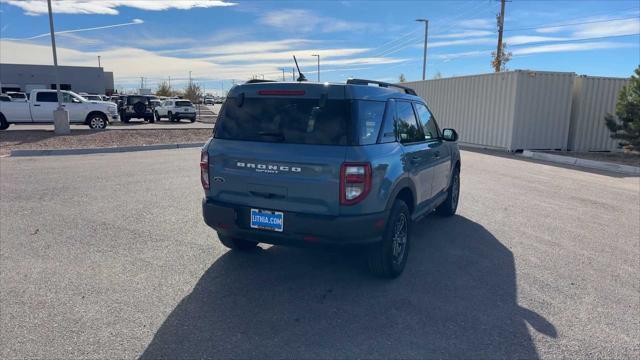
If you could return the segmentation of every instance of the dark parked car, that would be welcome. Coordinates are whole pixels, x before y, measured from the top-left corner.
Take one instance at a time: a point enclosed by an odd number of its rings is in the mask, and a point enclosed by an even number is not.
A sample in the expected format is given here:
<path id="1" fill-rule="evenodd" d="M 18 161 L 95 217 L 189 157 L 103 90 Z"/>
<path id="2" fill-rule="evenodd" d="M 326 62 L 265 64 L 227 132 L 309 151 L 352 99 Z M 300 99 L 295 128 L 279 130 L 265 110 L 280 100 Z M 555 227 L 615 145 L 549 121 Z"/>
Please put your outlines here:
<path id="1" fill-rule="evenodd" d="M 123 96 L 119 102 L 119 109 L 121 120 L 122 122 L 127 123 L 133 118 L 140 118 L 151 123 L 155 122 L 155 119 L 153 105 L 149 97 L 141 95 L 126 95 L 128 96 Z"/>
<path id="2" fill-rule="evenodd" d="M 260 242 L 283 245 L 362 245 L 368 252 L 368 266 L 374 274 L 385 277 L 396 277 L 403 271 L 411 245 L 411 223 L 417 219 L 434 211 L 443 216 L 453 216 L 458 206 L 460 183 L 460 159 L 455 130 L 439 128 L 425 102 L 412 89 L 380 82 L 353 79 L 344 84 L 261 82 L 236 86 L 230 91 L 217 120 L 212 138 L 204 146 L 201 155 L 201 180 L 205 194 L 202 204 L 205 223 L 217 231 L 221 243 L 233 249 L 251 250 Z"/>

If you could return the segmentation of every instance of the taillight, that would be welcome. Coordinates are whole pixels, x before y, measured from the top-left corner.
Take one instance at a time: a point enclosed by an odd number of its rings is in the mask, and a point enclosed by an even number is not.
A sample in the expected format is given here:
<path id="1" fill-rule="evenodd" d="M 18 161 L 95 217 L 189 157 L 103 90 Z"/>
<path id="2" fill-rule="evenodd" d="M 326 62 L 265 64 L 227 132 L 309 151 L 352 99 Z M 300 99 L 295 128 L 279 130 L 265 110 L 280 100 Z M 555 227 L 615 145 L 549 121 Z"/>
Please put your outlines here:
<path id="1" fill-rule="evenodd" d="M 203 148 L 201 152 L 200 166 L 201 174 L 201 183 L 203 188 L 207 190 L 210 189 L 209 172 L 209 158 L 208 153 L 206 148 Z"/>
<path id="2" fill-rule="evenodd" d="M 343 205 L 353 205 L 363 200 L 369 193 L 371 186 L 372 171 L 370 163 L 343 163 L 341 167 L 340 178 L 340 203 Z"/>

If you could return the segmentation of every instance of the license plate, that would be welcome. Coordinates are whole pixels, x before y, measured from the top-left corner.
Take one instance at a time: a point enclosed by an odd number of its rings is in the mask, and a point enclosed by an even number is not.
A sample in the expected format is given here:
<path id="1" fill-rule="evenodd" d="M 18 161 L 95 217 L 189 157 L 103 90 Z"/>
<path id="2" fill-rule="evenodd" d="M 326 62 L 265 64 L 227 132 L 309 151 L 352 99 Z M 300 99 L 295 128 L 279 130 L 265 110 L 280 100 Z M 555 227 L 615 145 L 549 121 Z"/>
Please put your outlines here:
<path id="1" fill-rule="evenodd" d="M 252 229 L 253 228 L 281 232 L 283 231 L 283 212 L 258 209 L 251 209 L 250 225 Z"/>
<path id="2" fill-rule="evenodd" d="M 184 108 L 183 111 L 186 112 L 190 112 L 190 109 L 188 108 Z"/>

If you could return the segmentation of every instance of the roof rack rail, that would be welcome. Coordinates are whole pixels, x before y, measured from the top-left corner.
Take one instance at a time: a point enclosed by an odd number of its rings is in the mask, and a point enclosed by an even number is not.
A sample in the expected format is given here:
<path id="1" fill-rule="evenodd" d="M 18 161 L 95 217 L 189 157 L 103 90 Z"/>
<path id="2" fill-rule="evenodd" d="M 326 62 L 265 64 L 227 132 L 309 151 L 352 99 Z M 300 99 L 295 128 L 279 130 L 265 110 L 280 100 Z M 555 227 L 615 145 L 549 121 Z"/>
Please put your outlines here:
<path id="1" fill-rule="evenodd" d="M 405 93 L 408 94 L 417 96 L 416 91 L 408 87 L 403 86 L 380 81 L 361 79 L 348 79 L 346 84 L 357 85 L 363 85 L 376 84 L 380 87 L 386 87 L 384 88 L 392 87 L 404 90 Z"/>
<path id="2" fill-rule="evenodd" d="M 250 79 L 252 80 L 248 80 L 245 84 L 259 83 L 276 82 L 275 80 L 271 80 L 257 79 Z"/>

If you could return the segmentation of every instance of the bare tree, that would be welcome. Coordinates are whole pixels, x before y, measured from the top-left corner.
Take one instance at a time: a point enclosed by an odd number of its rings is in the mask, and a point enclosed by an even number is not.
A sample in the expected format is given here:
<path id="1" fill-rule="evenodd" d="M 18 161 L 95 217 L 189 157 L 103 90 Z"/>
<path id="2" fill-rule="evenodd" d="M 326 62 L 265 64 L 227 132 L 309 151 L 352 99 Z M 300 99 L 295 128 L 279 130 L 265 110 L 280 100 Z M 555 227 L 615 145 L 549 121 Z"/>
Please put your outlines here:
<path id="1" fill-rule="evenodd" d="M 155 92 L 156 96 L 172 96 L 172 92 L 171 88 L 167 82 L 163 80 L 158 86 Z"/>
<path id="2" fill-rule="evenodd" d="M 201 99 L 202 95 L 202 91 L 200 86 L 195 83 L 191 82 L 187 85 L 187 86 L 184 91 L 184 98 L 188 99 L 194 103 L 196 103 Z"/>
<path id="3" fill-rule="evenodd" d="M 402 72 L 399 76 L 399 82 L 402 83 L 406 82 L 406 79 L 404 74 Z"/>

